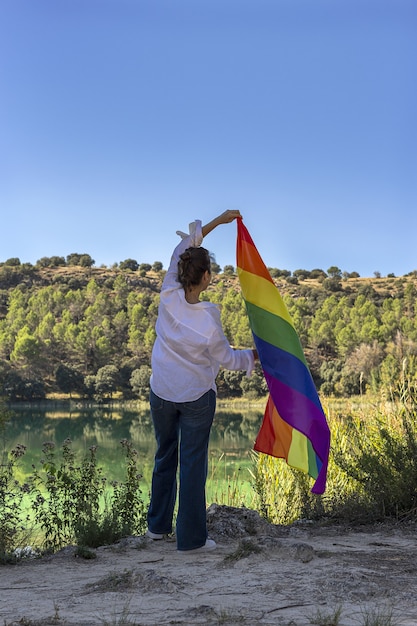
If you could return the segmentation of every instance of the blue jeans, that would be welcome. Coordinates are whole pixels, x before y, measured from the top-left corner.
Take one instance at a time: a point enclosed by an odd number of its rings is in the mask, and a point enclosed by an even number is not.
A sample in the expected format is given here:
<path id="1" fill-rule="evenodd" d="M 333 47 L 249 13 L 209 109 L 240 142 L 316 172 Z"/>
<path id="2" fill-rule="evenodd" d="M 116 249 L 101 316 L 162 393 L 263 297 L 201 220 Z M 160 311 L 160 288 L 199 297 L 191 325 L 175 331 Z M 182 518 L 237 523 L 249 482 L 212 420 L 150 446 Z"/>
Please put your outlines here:
<path id="1" fill-rule="evenodd" d="M 177 478 L 178 456 L 180 461 L 179 482 L 179 504 L 176 527 L 177 550 L 189 550 L 201 547 L 205 544 L 207 537 L 206 510 L 206 497 L 205 490 L 208 468 L 208 443 L 216 405 L 216 394 L 212 389 L 195 401 L 179 403 L 163 400 L 150 391 L 150 404 L 157 445 L 152 481 L 151 499 L 148 514 L 148 529 L 155 533 L 164 534 L 172 533 L 172 523 L 177 491 Z"/>

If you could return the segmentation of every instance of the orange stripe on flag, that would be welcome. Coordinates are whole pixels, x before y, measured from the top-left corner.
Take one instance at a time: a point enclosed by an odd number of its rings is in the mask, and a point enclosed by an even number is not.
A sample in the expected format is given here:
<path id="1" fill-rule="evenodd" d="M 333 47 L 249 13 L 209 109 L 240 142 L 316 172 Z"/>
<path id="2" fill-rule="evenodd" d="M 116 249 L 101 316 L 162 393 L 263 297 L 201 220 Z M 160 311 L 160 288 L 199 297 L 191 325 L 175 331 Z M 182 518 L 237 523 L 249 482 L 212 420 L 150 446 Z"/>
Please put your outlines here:
<path id="1" fill-rule="evenodd" d="M 262 277 L 273 283 L 273 281 L 268 271 L 253 245 L 253 244 L 245 240 L 239 238 L 237 244 L 237 256 L 239 268 L 248 272 Z"/>
<path id="2" fill-rule="evenodd" d="M 270 395 L 269 395 L 262 424 L 255 443 L 254 449 L 260 452 L 274 456 L 278 458 L 288 459 L 288 456 L 292 440 L 292 427 L 280 417 L 276 408 Z"/>

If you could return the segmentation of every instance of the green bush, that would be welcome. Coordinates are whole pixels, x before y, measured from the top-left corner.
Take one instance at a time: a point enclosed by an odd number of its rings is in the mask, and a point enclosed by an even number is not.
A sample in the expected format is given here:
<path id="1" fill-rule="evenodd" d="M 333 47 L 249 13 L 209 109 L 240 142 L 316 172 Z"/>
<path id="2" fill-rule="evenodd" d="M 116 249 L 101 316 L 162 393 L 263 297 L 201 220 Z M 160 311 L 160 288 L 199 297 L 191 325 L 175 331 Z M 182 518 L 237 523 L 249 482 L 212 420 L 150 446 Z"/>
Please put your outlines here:
<path id="1" fill-rule="evenodd" d="M 74 543 L 79 546 L 94 547 L 113 543 L 125 536 L 143 533 L 146 527 L 146 510 L 141 494 L 140 483 L 142 477 L 137 468 L 138 454 L 129 441 L 122 439 L 121 444 L 125 459 L 125 480 L 109 485 L 97 463 L 97 447 L 93 445 L 81 463 L 77 463 L 70 439 L 65 440 L 61 448 L 57 449 L 54 442 L 44 442 L 39 469 L 34 465 L 32 474 L 24 484 L 17 477 L 19 460 L 25 453 L 26 447 L 18 443 L 9 453 L 6 449 L 5 433 L 8 413 L 0 402 L 0 433 L 2 440 L 0 460 L 0 563 L 10 562 L 18 550 L 29 548 L 28 541 L 41 531 L 41 548 L 52 551 Z M 30 555 L 36 552 L 30 547 Z"/>
<path id="2" fill-rule="evenodd" d="M 137 468 L 137 452 L 129 441 L 125 439 L 120 441 L 125 453 L 126 472 L 125 481 L 121 483 L 113 482 L 111 486 L 113 491 L 111 498 L 106 497 L 103 511 L 96 508 L 92 515 L 80 520 L 76 527 L 77 544 L 90 547 L 97 547 L 101 545 L 109 545 L 126 536 L 136 534 L 142 534 L 146 528 L 146 508 L 141 496 L 140 483 L 142 477 Z"/>
<path id="3" fill-rule="evenodd" d="M 32 480 L 32 504 L 35 515 L 35 520 L 44 533 L 44 548 L 55 550 L 72 543 L 92 547 L 112 543 L 124 536 L 145 531 L 145 508 L 141 496 L 140 483 L 141 477 L 137 468 L 137 452 L 127 440 L 122 440 L 121 444 L 125 454 L 126 477 L 124 482 L 108 485 L 101 468 L 97 464 L 97 446 L 90 447 L 88 455 L 77 466 L 70 439 L 66 439 L 63 444 L 60 457 L 57 453 L 54 442 L 46 442 L 43 446 L 43 458 L 41 462 L 42 470 L 34 469 Z"/>
<path id="4" fill-rule="evenodd" d="M 23 518 L 22 504 L 24 493 L 29 489 L 27 484 L 20 484 L 14 475 L 16 466 L 19 458 L 25 453 L 25 446 L 19 444 L 8 454 L 3 450 L 1 457 L 0 472 L 0 563 L 4 563 L 13 559 L 13 551 L 24 544 L 23 539 L 27 532 L 27 525 L 28 519 Z"/>
<path id="5" fill-rule="evenodd" d="M 4 401 L 0 398 L 0 439 L 1 443 L 0 456 L 0 564 L 13 559 L 13 550 L 24 545 L 27 532 L 27 521 L 24 517 L 22 506 L 24 495 L 29 489 L 28 485 L 20 483 L 15 476 L 19 460 L 25 453 L 26 447 L 18 443 L 9 453 L 6 449 L 6 426 L 11 416 L 11 412 L 6 407 Z"/>

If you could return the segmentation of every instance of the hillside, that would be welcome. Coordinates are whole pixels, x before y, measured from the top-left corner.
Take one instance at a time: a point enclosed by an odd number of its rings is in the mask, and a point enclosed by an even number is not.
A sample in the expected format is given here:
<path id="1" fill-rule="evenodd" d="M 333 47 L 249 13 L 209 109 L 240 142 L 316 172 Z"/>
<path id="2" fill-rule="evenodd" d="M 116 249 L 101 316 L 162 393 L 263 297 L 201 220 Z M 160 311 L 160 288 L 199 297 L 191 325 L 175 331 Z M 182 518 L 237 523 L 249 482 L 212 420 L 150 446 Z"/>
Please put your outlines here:
<path id="1" fill-rule="evenodd" d="M 127 397 L 146 395 L 149 378 L 150 355 L 154 339 L 159 296 L 164 270 L 142 263 L 136 270 L 63 264 L 43 267 L 7 262 L 0 265 L 0 380 L 6 398 L 28 399 L 59 391 L 102 397 L 117 393 Z M 319 270 L 310 273 L 299 270 L 297 275 L 282 275 L 272 267 L 271 273 L 288 309 L 303 346 L 314 381 L 322 393 L 346 395 L 391 388 L 391 381 L 396 379 L 407 363 L 409 376 L 414 376 L 417 369 L 417 271 L 402 277 L 361 278 L 355 275 L 344 275 L 335 267 L 329 276 Z M 236 347 L 252 347 L 253 341 L 237 277 L 233 267 L 225 266 L 223 273 L 214 274 L 210 288 L 202 295 L 220 306 L 223 326 L 230 343 Z M 238 373 L 220 371 L 219 396 L 262 395 L 266 392 L 260 371 L 248 382 Z"/>
<path id="2" fill-rule="evenodd" d="M 27 264 L 12 266 L 0 262 L 0 290 L 6 290 L 19 284 L 31 287 L 61 284 L 85 286 L 92 278 L 99 285 L 103 285 L 119 276 L 123 275 L 128 283 L 134 287 L 159 291 L 164 274 L 164 270 L 157 272 L 153 270 L 143 271 L 122 270 L 118 268 L 98 267 L 84 267 L 75 265 L 52 267 L 38 267 Z M 399 277 L 345 277 L 341 275 L 337 277 L 313 278 L 296 278 L 290 274 L 288 278 L 274 278 L 274 281 L 282 295 L 288 294 L 296 298 L 304 295 L 306 290 L 313 291 L 339 291 L 348 294 L 354 294 L 370 287 L 383 297 L 393 297 L 402 292 L 407 284 L 417 285 L 417 270 L 412 270 L 409 274 Z M 239 288 L 237 274 L 233 273 L 213 274 L 211 290 L 221 281 L 232 287 Z M 327 288 L 324 284 L 327 278 L 328 283 Z"/>

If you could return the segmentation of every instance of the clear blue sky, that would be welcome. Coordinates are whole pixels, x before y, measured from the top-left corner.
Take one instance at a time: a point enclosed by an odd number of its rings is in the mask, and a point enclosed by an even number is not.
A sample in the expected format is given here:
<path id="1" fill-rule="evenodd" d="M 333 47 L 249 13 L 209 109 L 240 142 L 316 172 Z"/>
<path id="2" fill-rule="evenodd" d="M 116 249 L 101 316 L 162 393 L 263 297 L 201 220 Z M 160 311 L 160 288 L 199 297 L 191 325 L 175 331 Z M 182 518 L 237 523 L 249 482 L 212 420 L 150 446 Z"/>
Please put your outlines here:
<path id="1" fill-rule="evenodd" d="M 398 276 L 417 269 L 417 1 L 410 0 L 0 0 L 0 262 L 14 256 L 31 263 L 44 256 L 65 256 L 73 252 L 91 254 L 99 267 L 130 258 L 143 262 L 163 261 L 165 268 L 178 236 L 195 217 L 207 221 L 227 208 L 241 209 L 245 223 L 267 265 L 287 270 L 338 267 L 343 271 L 358 271 L 362 277 L 394 272 Z M 205 241 L 220 265 L 235 264 L 235 224 L 219 228 Z"/>

